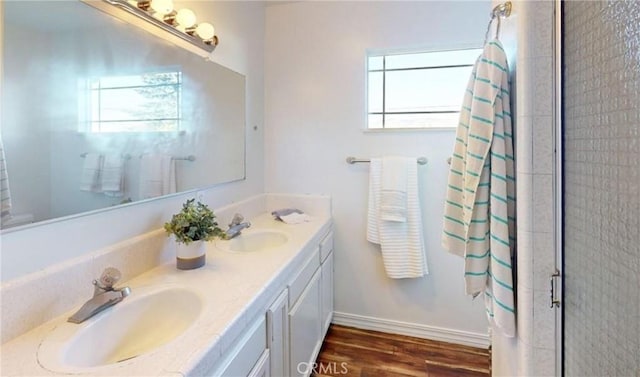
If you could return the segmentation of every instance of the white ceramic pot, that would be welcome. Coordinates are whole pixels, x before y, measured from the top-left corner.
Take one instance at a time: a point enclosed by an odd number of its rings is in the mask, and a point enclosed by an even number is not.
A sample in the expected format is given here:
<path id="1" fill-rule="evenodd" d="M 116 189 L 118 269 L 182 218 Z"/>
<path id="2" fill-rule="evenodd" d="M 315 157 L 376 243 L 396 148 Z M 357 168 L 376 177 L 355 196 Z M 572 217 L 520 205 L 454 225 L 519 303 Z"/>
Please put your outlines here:
<path id="1" fill-rule="evenodd" d="M 188 244 L 180 243 L 176 243 L 176 260 L 177 268 L 183 270 L 189 270 L 198 268 L 204 266 L 206 262 L 206 246 L 204 241 L 194 241 Z"/>

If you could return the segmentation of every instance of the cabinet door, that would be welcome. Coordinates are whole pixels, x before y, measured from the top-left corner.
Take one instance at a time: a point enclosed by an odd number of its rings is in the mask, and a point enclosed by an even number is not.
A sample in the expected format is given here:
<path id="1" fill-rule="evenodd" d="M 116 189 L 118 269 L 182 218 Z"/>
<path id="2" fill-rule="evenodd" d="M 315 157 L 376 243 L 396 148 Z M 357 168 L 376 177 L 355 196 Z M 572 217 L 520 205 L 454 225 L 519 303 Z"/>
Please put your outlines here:
<path id="1" fill-rule="evenodd" d="M 266 323 L 265 316 L 261 315 L 254 323 L 239 339 L 237 339 L 225 358 L 218 367 L 211 371 L 204 373 L 208 376 L 248 376 L 263 355 L 266 348 Z"/>
<path id="2" fill-rule="evenodd" d="M 271 377 L 269 365 L 270 358 L 270 354 L 269 350 L 265 350 L 253 369 L 248 375 L 248 377 Z M 274 375 L 275 377 L 279 377 L 281 375 Z"/>
<path id="3" fill-rule="evenodd" d="M 288 334 L 289 330 L 288 321 L 288 291 L 286 288 L 273 303 L 267 312 L 267 346 L 270 352 L 270 375 L 277 377 L 283 377 L 288 375 L 289 366 L 288 359 L 289 347 L 288 342 L 289 338 Z"/>
<path id="4" fill-rule="evenodd" d="M 291 376 L 308 376 L 311 371 L 316 357 L 321 345 L 321 322 L 322 324 L 320 305 L 320 283 L 321 271 L 318 269 L 301 295 L 298 301 L 291 310 L 289 314 L 290 336 L 290 359 L 289 370 Z"/>
<path id="5" fill-rule="evenodd" d="M 326 333 L 331 323 L 333 313 L 334 293 L 334 283 L 333 278 L 334 262 L 334 253 L 331 252 L 322 265 L 322 331 L 323 337 Z"/>

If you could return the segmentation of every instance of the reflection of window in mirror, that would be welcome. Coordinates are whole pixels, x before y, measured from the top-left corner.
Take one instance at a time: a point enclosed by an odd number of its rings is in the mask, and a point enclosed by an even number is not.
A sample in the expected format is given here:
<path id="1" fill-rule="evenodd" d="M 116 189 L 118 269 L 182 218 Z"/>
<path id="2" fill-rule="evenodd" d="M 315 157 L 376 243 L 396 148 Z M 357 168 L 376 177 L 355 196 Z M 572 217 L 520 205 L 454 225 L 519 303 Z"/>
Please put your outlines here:
<path id="1" fill-rule="evenodd" d="M 456 127 L 466 88 L 474 64 L 482 49 L 460 49 L 456 50 L 421 52 L 369 54 L 367 59 L 368 67 L 368 129 L 398 129 L 402 128 L 419 129 Z"/>
<path id="2" fill-rule="evenodd" d="M 80 122 L 87 128 L 82 131 L 92 133 L 135 132 L 172 132 L 180 130 L 182 87 L 182 72 L 178 70 L 171 71 L 159 71 L 136 74 L 102 76 L 90 78 L 83 90 L 86 101 L 85 122 Z"/>

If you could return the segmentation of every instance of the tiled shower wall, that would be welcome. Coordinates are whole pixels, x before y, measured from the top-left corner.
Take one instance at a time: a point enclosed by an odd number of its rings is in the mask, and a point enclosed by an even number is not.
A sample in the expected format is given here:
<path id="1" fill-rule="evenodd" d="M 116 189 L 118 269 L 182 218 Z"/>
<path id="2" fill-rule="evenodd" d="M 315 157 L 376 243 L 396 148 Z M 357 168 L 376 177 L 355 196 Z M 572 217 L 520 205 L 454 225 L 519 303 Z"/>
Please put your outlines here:
<path id="1" fill-rule="evenodd" d="M 514 46 L 516 58 L 510 69 L 515 70 L 515 93 L 516 135 L 518 236 L 517 253 L 518 262 L 517 297 L 517 338 L 513 340 L 502 339 L 494 334 L 493 372 L 495 376 L 552 376 L 556 374 L 555 359 L 555 309 L 549 308 L 549 276 L 555 268 L 554 235 L 553 167 L 554 163 L 553 120 L 553 47 L 554 3 L 550 1 L 513 1 L 512 15 L 504 23 L 501 40 L 518 40 Z M 503 1 L 495 0 L 494 6 Z"/>
<path id="2" fill-rule="evenodd" d="M 518 28 L 517 77 L 516 81 L 517 91 L 516 111 L 517 115 L 517 130 L 518 244 L 518 278 L 517 282 L 518 306 L 518 354 L 517 376 L 553 376 L 555 372 L 555 309 L 551 309 L 549 303 L 549 277 L 555 267 L 554 234 L 553 169 L 553 92 L 553 45 L 554 3 L 550 1 L 520 1 L 513 4 L 518 11 Z"/>
<path id="3" fill-rule="evenodd" d="M 564 368 L 567 376 L 609 375 L 614 376 L 640 376 L 640 57 L 640 1 L 569 1 L 564 4 L 564 157 L 565 180 L 564 232 L 565 236 L 565 297 L 564 301 L 565 325 Z"/>

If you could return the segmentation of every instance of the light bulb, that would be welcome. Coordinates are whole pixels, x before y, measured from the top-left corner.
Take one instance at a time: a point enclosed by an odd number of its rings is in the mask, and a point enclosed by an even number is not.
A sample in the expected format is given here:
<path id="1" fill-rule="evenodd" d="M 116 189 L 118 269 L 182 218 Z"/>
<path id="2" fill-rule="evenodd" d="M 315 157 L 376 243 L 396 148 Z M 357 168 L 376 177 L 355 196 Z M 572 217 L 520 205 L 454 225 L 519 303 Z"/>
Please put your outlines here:
<path id="1" fill-rule="evenodd" d="M 196 34 L 201 38 L 204 40 L 209 40 L 213 38 L 215 34 L 215 30 L 213 26 L 211 24 L 207 23 L 202 23 L 197 25 L 196 30 Z"/>
<path id="2" fill-rule="evenodd" d="M 172 0 L 152 0 L 150 6 L 154 11 L 160 14 L 164 15 L 172 12 L 173 8 L 173 4 Z"/>
<path id="3" fill-rule="evenodd" d="M 189 9 L 185 8 L 181 9 L 177 12 L 176 19 L 179 25 L 186 29 L 192 27 L 196 22 L 196 17 L 194 12 Z"/>

